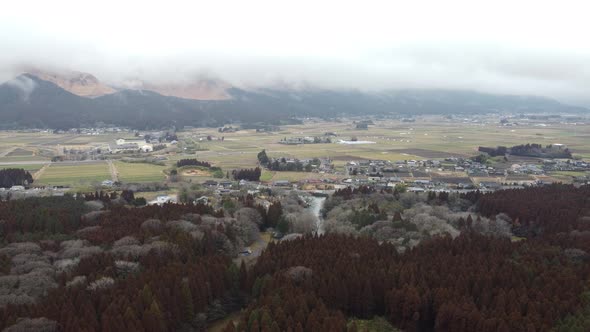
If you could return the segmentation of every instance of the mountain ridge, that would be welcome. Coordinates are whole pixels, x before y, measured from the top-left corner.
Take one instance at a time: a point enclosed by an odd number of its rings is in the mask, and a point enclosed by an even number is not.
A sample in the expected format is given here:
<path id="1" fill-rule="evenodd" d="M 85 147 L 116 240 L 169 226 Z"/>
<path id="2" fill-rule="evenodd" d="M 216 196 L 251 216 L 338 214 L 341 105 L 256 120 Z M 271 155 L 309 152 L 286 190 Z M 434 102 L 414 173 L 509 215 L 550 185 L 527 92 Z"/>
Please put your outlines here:
<path id="1" fill-rule="evenodd" d="M 586 108 L 566 105 L 550 98 L 529 96 L 495 95 L 469 91 L 445 90 L 398 90 L 369 93 L 353 90 L 306 89 L 302 90 L 277 90 L 268 88 L 252 90 L 230 87 L 226 91 L 231 98 L 219 100 L 196 100 L 163 95 L 150 90 L 125 89 L 92 98 L 78 96 L 49 81 L 43 80 L 32 74 L 24 74 L 0 85 L 0 116 L 4 121 L 0 125 L 3 129 L 26 128 L 53 128 L 62 129 L 94 125 L 98 123 L 139 128 L 156 128 L 170 126 L 218 126 L 233 122 L 278 124 L 291 122 L 294 117 L 335 117 L 343 115 L 372 115 L 465 114 L 477 114 L 495 112 L 552 113 L 590 113 Z"/>

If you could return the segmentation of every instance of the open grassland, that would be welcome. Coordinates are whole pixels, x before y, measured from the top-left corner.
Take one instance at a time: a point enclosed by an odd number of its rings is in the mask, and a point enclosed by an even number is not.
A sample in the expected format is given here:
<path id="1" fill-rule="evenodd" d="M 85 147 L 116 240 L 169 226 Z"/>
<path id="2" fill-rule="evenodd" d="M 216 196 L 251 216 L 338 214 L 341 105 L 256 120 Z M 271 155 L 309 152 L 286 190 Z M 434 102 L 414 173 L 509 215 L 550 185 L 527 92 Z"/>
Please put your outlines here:
<path id="1" fill-rule="evenodd" d="M 56 185 L 75 187 L 87 187 L 99 183 L 104 180 L 111 179 L 107 164 L 104 162 L 98 162 L 94 163 L 87 163 L 65 164 L 54 163 L 44 171 L 40 178 L 35 183 L 39 185 L 47 185 L 58 186 Z"/>
<path id="2" fill-rule="evenodd" d="M 166 168 L 165 166 L 160 166 L 152 164 L 144 163 L 129 163 L 117 161 L 114 164 L 119 176 L 119 180 L 123 182 L 129 183 L 158 182 L 164 180 L 165 176 L 163 172 Z"/>

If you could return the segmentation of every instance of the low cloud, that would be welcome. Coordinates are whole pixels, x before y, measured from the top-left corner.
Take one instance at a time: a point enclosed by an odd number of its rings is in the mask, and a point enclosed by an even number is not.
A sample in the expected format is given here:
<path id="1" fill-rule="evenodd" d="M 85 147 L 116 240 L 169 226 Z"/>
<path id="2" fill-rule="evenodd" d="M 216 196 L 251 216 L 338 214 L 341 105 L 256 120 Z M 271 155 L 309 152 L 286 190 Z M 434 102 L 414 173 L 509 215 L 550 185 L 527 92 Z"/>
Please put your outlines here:
<path id="1" fill-rule="evenodd" d="M 439 4 L 419 1 L 415 3 L 371 0 L 362 5 L 328 0 L 319 4 L 305 0 L 291 4 L 279 5 L 272 1 L 258 0 L 246 3 L 223 0 L 214 3 L 198 4 L 190 1 L 150 2 L 128 1 L 121 3 L 109 0 L 89 13 L 81 4 L 60 0 L 45 3 L 24 0 L 7 6 L 0 15 L 0 81 L 9 80 L 28 66 L 55 71 L 68 70 L 88 72 L 113 85 L 130 86 L 141 80 L 156 83 L 180 83 L 203 79 L 220 79 L 241 87 L 282 86 L 371 90 L 418 88 L 467 89 L 493 93 L 542 95 L 580 104 L 590 105 L 586 87 L 590 85 L 590 49 L 584 41 L 589 28 L 582 5 L 541 4 L 532 0 L 516 4 L 508 1 L 477 5 L 469 1 L 454 0 Z M 39 10 L 26 10 L 32 6 Z"/>
<path id="2" fill-rule="evenodd" d="M 8 85 L 13 87 L 21 91 L 23 100 L 28 101 L 31 94 L 33 92 L 37 85 L 35 81 L 26 76 L 19 76 L 7 82 Z"/>

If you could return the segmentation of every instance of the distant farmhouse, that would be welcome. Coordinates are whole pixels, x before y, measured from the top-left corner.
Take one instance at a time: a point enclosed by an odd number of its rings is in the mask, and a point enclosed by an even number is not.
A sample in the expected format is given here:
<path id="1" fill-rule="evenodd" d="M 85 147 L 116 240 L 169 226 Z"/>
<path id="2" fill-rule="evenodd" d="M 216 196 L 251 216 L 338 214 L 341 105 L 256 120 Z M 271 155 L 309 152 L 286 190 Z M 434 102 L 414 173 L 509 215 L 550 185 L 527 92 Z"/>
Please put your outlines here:
<path id="1" fill-rule="evenodd" d="M 153 152 L 153 143 L 146 143 L 145 139 L 129 139 L 119 138 L 115 140 L 115 144 L 109 145 L 111 153 L 116 153 L 137 152 Z"/>

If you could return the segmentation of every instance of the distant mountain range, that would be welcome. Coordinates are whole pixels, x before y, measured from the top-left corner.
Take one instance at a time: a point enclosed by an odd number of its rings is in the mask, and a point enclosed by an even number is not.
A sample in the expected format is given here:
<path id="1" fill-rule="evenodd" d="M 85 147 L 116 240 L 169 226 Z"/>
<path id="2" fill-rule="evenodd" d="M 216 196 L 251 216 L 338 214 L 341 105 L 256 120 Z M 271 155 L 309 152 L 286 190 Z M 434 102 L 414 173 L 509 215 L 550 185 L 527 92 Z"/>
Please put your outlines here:
<path id="1" fill-rule="evenodd" d="M 401 90 L 371 93 L 348 90 L 307 89 L 303 90 L 277 89 L 266 89 L 246 90 L 233 87 L 226 83 L 211 80 L 185 84 L 172 84 L 161 86 L 142 82 L 131 89 L 114 88 L 104 84 L 91 74 L 79 73 L 64 75 L 52 74 L 40 71 L 30 71 L 0 85 L 0 128 L 6 129 L 23 128 L 48 128 L 61 129 L 92 126 L 99 124 L 125 126 L 142 129 L 172 126 L 218 126 L 231 122 L 276 124 L 287 123 L 295 117 L 333 117 L 343 115 L 366 115 L 391 114 L 406 115 L 429 114 L 477 114 L 493 112 L 552 113 L 586 113 L 590 111 L 585 108 L 566 105 L 548 98 L 485 94 L 471 91 L 435 90 Z"/>

